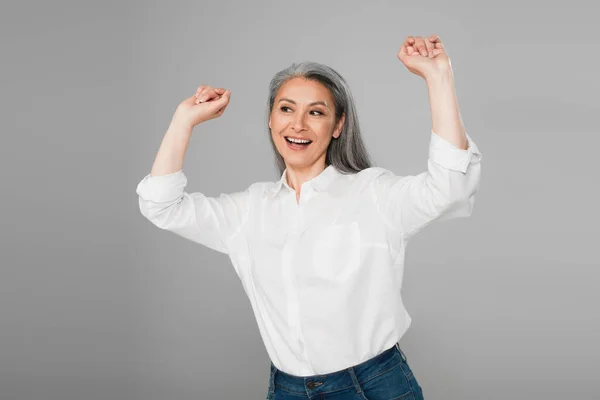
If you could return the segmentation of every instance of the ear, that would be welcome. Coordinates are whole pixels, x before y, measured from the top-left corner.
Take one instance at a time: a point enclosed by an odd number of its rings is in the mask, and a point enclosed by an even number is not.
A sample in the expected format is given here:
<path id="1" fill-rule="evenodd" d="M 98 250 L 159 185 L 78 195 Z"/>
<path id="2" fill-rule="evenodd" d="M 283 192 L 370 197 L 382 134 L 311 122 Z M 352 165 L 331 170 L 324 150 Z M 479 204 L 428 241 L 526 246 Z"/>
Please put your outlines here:
<path id="1" fill-rule="evenodd" d="M 340 121 L 339 121 L 333 134 L 333 137 L 337 139 L 341 134 L 342 130 L 345 120 L 345 114 L 342 114 Z"/>

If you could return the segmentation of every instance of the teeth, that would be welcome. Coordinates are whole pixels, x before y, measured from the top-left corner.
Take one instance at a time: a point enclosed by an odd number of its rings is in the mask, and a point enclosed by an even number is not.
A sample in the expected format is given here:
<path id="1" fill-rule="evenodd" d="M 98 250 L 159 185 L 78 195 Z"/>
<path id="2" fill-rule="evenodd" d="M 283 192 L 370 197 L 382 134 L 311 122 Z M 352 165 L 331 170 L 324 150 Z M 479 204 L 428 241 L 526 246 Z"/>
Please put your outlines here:
<path id="1" fill-rule="evenodd" d="M 289 142 L 298 143 L 309 143 L 312 141 L 308 140 L 302 140 L 290 138 L 289 137 L 285 139 L 289 141 Z"/>

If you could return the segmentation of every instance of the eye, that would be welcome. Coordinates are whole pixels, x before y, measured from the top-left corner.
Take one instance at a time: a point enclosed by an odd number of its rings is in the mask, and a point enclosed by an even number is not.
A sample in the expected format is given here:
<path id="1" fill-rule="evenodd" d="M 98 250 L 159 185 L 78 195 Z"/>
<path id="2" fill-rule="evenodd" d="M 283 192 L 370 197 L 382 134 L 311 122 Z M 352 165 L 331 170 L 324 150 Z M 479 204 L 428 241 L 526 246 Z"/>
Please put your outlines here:
<path id="1" fill-rule="evenodd" d="M 285 110 L 290 110 L 290 108 L 286 106 L 282 106 L 281 108 L 280 106 L 280 110 L 284 112 L 288 112 Z M 317 110 L 312 110 L 311 112 L 317 113 L 319 115 L 324 115 L 323 113 Z"/>

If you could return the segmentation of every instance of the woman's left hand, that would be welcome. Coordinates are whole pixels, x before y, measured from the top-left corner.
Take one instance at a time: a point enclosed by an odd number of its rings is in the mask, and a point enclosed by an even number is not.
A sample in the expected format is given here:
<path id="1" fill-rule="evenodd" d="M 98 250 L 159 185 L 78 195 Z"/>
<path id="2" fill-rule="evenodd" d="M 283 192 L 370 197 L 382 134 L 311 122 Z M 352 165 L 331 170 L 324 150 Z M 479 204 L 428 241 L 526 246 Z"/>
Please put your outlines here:
<path id="1" fill-rule="evenodd" d="M 451 69 L 451 63 L 439 36 L 435 34 L 424 38 L 420 36 L 408 36 L 398 52 L 398 57 L 410 72 L 422 77 L 427 80 L 431 76 L 436 74 L 445 72 Z"/>

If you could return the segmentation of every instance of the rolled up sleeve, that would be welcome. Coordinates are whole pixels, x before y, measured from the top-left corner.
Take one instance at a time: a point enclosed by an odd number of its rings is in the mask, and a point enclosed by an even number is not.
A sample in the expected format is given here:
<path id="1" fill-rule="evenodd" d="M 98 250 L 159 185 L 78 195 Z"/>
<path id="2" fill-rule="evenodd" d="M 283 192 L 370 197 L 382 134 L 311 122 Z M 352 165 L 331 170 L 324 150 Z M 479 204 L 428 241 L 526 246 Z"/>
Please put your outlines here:
<path id="1" fill-rule="evenodd" d="M 199 192 L 189 193 L 185 191 L 187 184 L 187 179 L 183 171 L 178 171 L 170 174 L 157 176 L 147 175 L 138 183 L 136 190 L 138 197 L 139 208 L 143 216 L 158 227 L 222 253 L 229 254 L 231 250 L 228 244 L 233 236 L 239 233 L 249 214 L 249 189 L 239 192 L 227 194 L 223 193 L 216 197 L 209 197 Z"/>
<path id="2" fill-rule="evenodd" d="M 375 195 L 379 211 L 392 228 L 400 230 L 405 240 L 409 239 L 431 222 L 470 216 L 474 207 L 475 194 L 478 190 L 481 176 L 481 153 L 472 139 L 467 133 L 468 149 L 462 149 L 431 131 L 427 171 L 417 175 L 399 176 L 383 168 L 375 180 Z"/>

